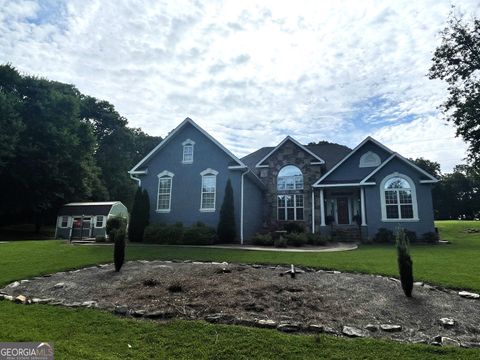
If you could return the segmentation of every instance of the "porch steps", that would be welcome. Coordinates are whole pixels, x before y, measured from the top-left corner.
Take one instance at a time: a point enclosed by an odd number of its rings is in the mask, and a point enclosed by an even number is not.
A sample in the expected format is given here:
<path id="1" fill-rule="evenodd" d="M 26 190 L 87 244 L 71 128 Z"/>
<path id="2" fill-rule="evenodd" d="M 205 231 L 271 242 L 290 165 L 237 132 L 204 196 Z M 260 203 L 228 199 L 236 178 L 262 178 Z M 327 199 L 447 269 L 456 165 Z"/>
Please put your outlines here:
<path id="1" fill-rule="evenodd" d="M 361 233 L 361 231 L 359 227 L 355 225 L 351 225 L 347 226 L 334 226 L 332 230 L 332 237 L 335 241 L 344 242 L 361 242 L 362 238 Z"/>
<path id="2" fill-rule="evenodd" d="M 82 244 L 95 243 L 95 238 L 84 238 L 80 240 L 80 238 L 73 238 L 71 241 L 72 244 Z"/>

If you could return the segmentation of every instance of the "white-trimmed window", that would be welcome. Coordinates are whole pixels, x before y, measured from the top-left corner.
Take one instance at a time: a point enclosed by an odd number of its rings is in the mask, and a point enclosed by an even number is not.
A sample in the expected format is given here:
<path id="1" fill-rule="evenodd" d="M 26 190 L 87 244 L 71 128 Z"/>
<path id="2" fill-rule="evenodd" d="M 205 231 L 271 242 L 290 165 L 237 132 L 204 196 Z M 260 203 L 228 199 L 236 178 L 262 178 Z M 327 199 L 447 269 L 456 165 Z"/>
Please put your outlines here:
<path id="1" fill-rule="evenodd" d="M 371 151 L 367 152 L 361 156 L 359 163 L 359 167 L 361 168 L 368 167 L 375 167 L 380 165 L 381 164 L 381 160 L 379 156 L 375 153 Z"/>
<path id="2" fill-rule="evenodd" d="M 157 175 L 159 180 L 158 181 L 158 185 L 157 208 L 157 212 L 170 212 L 171 208 L 172 181 L 174 174 L 168 171 L 164 171 Z"/>
<path id="3" fill-rule="evenodd" d="M 303 213 L 304 209 L 303 198 L 303 194 L 286 194 L 282 195 L 277 195 L 278 220 L 283 221 L 302 221 L 304 218 Z"/>
<path id="4" fill-rule="evenodd" d="M 408 176 L 402 174 L 394 173 L 384 178 L 380 187 L 382 207 L 382 221 L 418 221 L 418 209 L 416 195 L 416 191 L 414 183 Z"/>
<path id="5" fill-rule="evenodd" d="M 298 167 L 291 165 L 287 165 L 282 168 L 279 173 L 277 177 L 277 191 L 292 190 L 303 190 L 303 175 L 301 171 Z"/>
<path id="6" fill-rule="evenodd" d="M 201 202 L 200 211 L 215 211 L 216 193 L 216 179 L 218 172 L 212 169 L 208 168 L 200 173 L 202 178 L 201 195 Z"/>
<path id="7" fill-rule="evenodd" d="M 104 226 L 105 216 L 101 215 L 97 215 L 95 218 L 95 228 L 103 228 Z"/>
<path id="8" fill-rule="evenodd" d="M 182 163 L 186 164 L 190 164 L 193 163 L 194 149 L 195 142 L 193 140 L 187 139 L 182 143 L 183 149 Z"/>
<path id="9" fill-rule="evenodd" d="M 69 217 L 67 216 L 63 216 L 59 217 L 59 227 L 62 228 L 67 228 L 69 224 Z"/>

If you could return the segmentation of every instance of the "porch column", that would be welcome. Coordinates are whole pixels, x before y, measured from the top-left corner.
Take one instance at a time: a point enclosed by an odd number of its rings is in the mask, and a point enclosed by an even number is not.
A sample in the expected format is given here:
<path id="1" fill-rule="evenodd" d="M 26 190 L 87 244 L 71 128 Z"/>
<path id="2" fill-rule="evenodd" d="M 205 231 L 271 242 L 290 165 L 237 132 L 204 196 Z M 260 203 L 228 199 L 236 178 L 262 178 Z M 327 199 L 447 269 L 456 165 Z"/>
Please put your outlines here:
<path id="1" fill-rule="evenodd" d="M 312 220 L 312 233 L 315 233 L 315 217 L 314 194 L 314 188 L 312 188 L 311 198 L 311 202 Z"/>
<path id="2" fill-rule="evenodd" d="M 360 187 L 361 195 L 361 226 L 365 226 L 367 225 L 366 222 L 365 203 L 365 199 L 364 186 Z"/>
<path id="3" fill-rule="evenodd" d="M 324 200 L 324 192 L 323 188 L 320 188 L 320 218 L 321 216 L 320 226 L 326 226 L 325 221 L 325 217 Z"/>

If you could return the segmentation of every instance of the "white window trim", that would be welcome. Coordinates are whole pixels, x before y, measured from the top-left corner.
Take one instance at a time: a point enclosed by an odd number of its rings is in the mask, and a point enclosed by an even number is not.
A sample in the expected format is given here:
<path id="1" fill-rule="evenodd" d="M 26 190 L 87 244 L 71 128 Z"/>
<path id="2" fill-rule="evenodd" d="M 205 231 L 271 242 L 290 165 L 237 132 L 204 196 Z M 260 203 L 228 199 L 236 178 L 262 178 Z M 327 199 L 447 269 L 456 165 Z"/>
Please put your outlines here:
<path id="1" fill-rule="evenodd" d="M 283 221 L 287 222 L 292 221 L 305 221 L 305 198 L 304 193 L 296 193 L 292 194 L 286 193 L 277 193 L 277 220 L 279 221 Z M 286 201 L 284 198 L 284 207 L 279 207 L 278 204 L 278 197 L 281 196 L 294 196 L 293 201 L 294 205 L 293 207 L 287 207 L 286 205 Z M 300 196 L 299 195 L 303 197 L 302 202 L 303 203 L 302 207 L 297 207 L 296 204 L 296 196 Z M 287 209 L 291 209 L 292 208 L 294 209 L 294 219 L 287 219 L 287 215 L 288 213 Z M 284 210 L 285 219 L 284 220 L 280 220 L 279 215 L 279 210 L 280 208 Z M 302 208 L 302 218 L 301 220 L 297 219 L 297 209 L 299 209 Z"/>
<path id="2" fill-rule="evenodd" d="M 195 142 L 189 138 L 182 143 L 182 163 L 185 164 L 192 164 L 194 160 L 194 148 Z M 192 148 L 192 159 L 190 160 L 185 160 L 185 147 L 187 146 L 191 146 Z"/>
<path id="3" fill-rule="evenodd" d="M 418 214 L 418 206 L 416 192 L 416 188 L 415 184 L 411 178 L 406 175 L 395 172 L 385 177 L 382 181 L 380 185 L 380 191 L 382 222 L 416 222 L 420 221 Z M 411 192 L 412 200 L 413 218 L 409 218 L 405 219 L 399 218 L 395 219 L 387 218 L 386 211 L 385 191 L 384 186 L 387 181 L 394 177 L 398 177 L 404 179 L 409 183 Z M 401 216 L 401 212 L 399 212 L 399 216 Z"/>
<path id="4" fill-rule="evenodd" d="M 216 203 L 217 183 L 216 178 L 219 172 L 210 168 L 208 168 L 206 169 L 200 173 L 201 177 L 201 182 L 200 197 L 201 195 L 200 203 L 200 207 L 199 211 L 202 212 L 215 212 L 216 210 Z M 205 176 L 213 176 L 215 181 L 215 187 L 213 204 L 213 208 L 204 208 L 203 205 L 203 181 Z"/>
<path id="5" fill-rule="evenodd" d="M 98 229 L 98 228 L 102 228 L 105 227 L 105 220 L 106 216 L 102 215 L 99 215 L 95 216 L 95 218 L 94 227 Z M 97 226 L 98 218 L 101 217 L 102 217 L 102 222 L 101 226 Z"/>
<path id="6" fill-rule="evenodd" d="M 63 215 L 58 217 L 58 228 L 60 228 L 65 229 L 71 227 L 69 226 L 71 223 L 71 217 L 67 215 Z M 62 226 L 62 220 L 65 216 L 67 219 L 67 226 Z"/>
<path id="7" fill-rule="evenodd" d="M 166 170 L 163 171 L 157 175 L 158 179 L 157 192 L 157 201 L 156 212 L 159 213 L 167 213 L 171 211 L 172 195 L 173 182 L 173 178 L 174 174 Z M 170 180 L 170 186 L 169 201 L 169 205 L 168 209 L 159 209 L 159 198 L 160 192 L 159 194 L 160 186 L 160 180 L 165 178 L 169 178 Z"/>
<path id="8" fill-rule="evenodd" d="M 375 167 L 379 166 L 381 163 L 381 158 L 375 152 L 371 151 L 367 151 L 366 153 L 361 156 L 359 162 L 359 168 Z M 369 157 L 373 157 L 374 161 L 369 161 L 368 159 Z"/>

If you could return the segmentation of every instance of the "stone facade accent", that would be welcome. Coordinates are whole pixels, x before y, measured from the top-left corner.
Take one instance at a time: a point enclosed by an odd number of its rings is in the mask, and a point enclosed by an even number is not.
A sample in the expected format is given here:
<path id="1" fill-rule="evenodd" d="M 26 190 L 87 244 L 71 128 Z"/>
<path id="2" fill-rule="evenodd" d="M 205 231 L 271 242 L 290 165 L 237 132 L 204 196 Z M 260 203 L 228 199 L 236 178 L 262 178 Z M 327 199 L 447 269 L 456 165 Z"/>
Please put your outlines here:
<path id="1" fill-rule="evenodd" d="M 311 231 L 312 222 L 311 199 L 312 189 L 311 185 L 321 177 L 325 172 L 324 165 L 311 165 L 319 160 L 299 147 L 291 141 L 286 142 L 261 164 L 269 167 L 256 168 L 255 172 L 262 180 L 266 186 L 264 212 L 267 226 L 272 226 L 279 223 L 277 220 L 277 177 L 280 170 L 287 165 L 293 165 L 299 168 L 302 172 L 303 176 L 304 190 L 292 190 L 285 193 L 290 194 L 303 193 L 304 203 L 304 220 L 298 222 L 304 224 L 306 231 Z M 319 221 L 318 199 L 315 198 L 315 223 Z"/>

